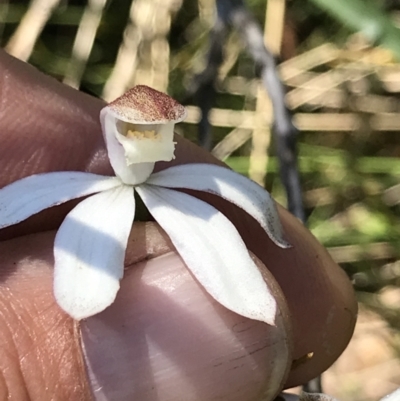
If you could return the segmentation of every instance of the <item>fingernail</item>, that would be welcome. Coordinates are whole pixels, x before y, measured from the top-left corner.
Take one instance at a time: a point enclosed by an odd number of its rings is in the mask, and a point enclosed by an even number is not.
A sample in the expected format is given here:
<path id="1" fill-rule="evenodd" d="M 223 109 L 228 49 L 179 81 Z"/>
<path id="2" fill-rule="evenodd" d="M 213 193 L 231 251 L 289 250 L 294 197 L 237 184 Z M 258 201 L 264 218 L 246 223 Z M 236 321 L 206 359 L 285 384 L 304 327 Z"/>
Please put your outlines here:
<path id="1" fill-rule="evenodd" d="M 107 310 L 81 323 L 81 340 L 90 384 L 96 401 L 153 401 L 227 399 L 231 401 L 243 401 L 256 399 L 273 381 L 278 388 L 282 386 L 281 380 L 286 371 L 286 363 L 279 362 L 283 355 L 288 355 L 288 345 L 283 323 L 278 318 L 276 327 L 244 318 L 226 309 L 211 298 L 189 272 L 178 255 L 173 252 L 163 256 L 136 265 L 126 273 L 116 300 Z"/>

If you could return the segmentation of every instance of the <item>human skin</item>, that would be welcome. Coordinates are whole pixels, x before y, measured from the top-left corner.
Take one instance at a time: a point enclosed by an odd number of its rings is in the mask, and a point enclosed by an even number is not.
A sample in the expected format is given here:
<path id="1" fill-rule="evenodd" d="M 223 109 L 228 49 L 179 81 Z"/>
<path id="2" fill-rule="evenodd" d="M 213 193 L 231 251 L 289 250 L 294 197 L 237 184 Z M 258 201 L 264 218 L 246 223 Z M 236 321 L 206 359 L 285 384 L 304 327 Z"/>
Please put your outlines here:
<path id="1" fill-rule="evenodd" d="M 55 231 L 74 202 L 42 212 L 22 223 L 0 231 L 0 399 L 22 400 L 105 400 L 181 400 L 206 401 L 217 400 L 236 401 L 259 400 L 269 391 L 270 397 L 283 386 L 288 387 L 306 382 L 328 368 L 345 348 L 353 332 L 357 308 L 351 285 L 343 272 L 332 260 L 325 250 L 299 221 L 283 209 L 279 208 L 286 239 L 294 246 L 290 249 L 281 249 L 274 245 L 254 220 L 234 206 L 213 196 L 195 193 L 222 211 L 236 226 L 269 284 L 274 287 L 279 309 L 276 327 L 243 318 L 217 304 L 189 273 L 166 236 L 156 223 L 135 223 L 128 244 L 125 276 L 115 303 L 103 313 L 79 323 L 75 322 L 59 309 L 52 294 L 53 242 Z M 99 123 L 99 112 L 104 103 L 61 84 L 1 51 L 0 59 L 0 187 L 29 175 L 51 171 L 85 171 L 101 174 L 112 174 L 105 150 Z M 178 138 L 175 163 L 219 163 L 212 156 L 182 138 Z M 158 169 L 167 167 L 159 162 Z M 304 357 L 312 352 L 312 358 Z"/>

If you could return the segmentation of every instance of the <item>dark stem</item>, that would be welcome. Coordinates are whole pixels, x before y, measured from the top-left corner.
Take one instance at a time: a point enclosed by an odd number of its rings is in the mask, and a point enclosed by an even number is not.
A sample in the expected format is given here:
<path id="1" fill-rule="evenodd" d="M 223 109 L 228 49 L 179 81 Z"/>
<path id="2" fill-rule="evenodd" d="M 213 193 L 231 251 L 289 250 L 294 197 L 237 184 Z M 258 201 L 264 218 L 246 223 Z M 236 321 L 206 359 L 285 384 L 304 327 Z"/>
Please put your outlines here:
<path id="1" fill-rule="evenodd" d="M 302 389 L 304 392 L 311 393 L 320 393 L 324 392 L 322 390 L 321 376 L 317 376 L 319 377 L 314 378 L 304 385 L 303 385 Z"/>
<path id="2" fill-rule="evenodd" d="M 289 211 L 296 216 L 303 222 L 305 222 L 305 215 L 302 200 L 300 180 L 297 165 L 296 138 L 298 134 L 298 130 L 293 124 L 291 115 L 285 103 L 285 89 L 278 75 L 276 63 L 274 57 L 266 47 L 264 43 L 263 33 L 259 25 L 253 16 L 246 7 L 242 0 L 217 0 L 217 4 L 219 3 L 224 4 L 230 24 L 240 32 L 249 52 L 260 69 L 262 82 L 272 102 L 274 120 L 272 129 L 277 145 L 277 154 L 280 165 L 280 171 L 281 179 L 287 193 L 288 205 Z"/>
<path id="3" fill-rule="evenodd" d="M 188 91 L 188 97 L 194 97 L 201 110 L 201 120 L 199 124 L 199 144 L 207 149 L 211 149 L 211 127 L 208 116 L 214 102 L 216 92 L 215 85 L 219 67 L 223 60 L 223 46 L 229 24 L 236 29 L 242 36 L 250 53 L 260 70 L 260 75 L 264 86 L 272 102 L 274 120 L 272 130 L 276 142 L 277 154 L 279 161 L 281 179 L 286 191 L 289 211 L 305 223 L 305 214 L 303 206 L 301 188 L 297 162 L 296 140 L 298 132 L 292 121 L 291 115 L 285 103 L 285 89 L 278 75 L 274 57 L 264 44 L 263 33 L 259 25 L 242 0 L 216 0 L 217 20 L 210 34 L 210 46 L 207 57 L 207 65 L 203 72 L 195 77 Z"/>
<path id="4" fill-rule="evenodd" d="M 218 13 L 216 21 L 210 33 L 210 43 L 207 55 L 207 63 L 206 67 L 201 73 L 194 77 L 193 81 L 188 91 L 187 98 L 193 98 L 198 105 L 201 111 L 201 119 L 199 123 L 198 129 L 199 145 L 210 151 L 212 147 L 212 138 L 211 125 L 209 121 L 209 112 L 213 106 L 216 94 L 216 83 L 219 68 L 223 60 L 223 47 L 227 31 L 227 25 L 217 6 Z"/>

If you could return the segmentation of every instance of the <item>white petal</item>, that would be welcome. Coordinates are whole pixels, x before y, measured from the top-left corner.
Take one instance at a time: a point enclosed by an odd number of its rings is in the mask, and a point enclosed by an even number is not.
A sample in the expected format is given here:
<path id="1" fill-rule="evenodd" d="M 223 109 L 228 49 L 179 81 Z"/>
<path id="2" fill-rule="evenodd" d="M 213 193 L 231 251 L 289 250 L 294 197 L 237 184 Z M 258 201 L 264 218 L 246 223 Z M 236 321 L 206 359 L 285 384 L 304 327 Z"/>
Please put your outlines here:
<path id="1" fill-rule="evenodd" d="M 219 196 L 225 199 L 241 208 L 253 217 L 263 228 L 274 243 L 283 248 L 287 248 L 291 246 L 283 239 L 283 231 L 274 201 L 268 192 L 263 188 L 254 182 L 239 174 L 227 168 L 208 164 L 189 164 L 171 167 L 150 176 L 146 183 L 171 188 L 184 188 L 208 192 Z"/>
<path id="2" fill-rule="evenodd" d="M 215 299 L 229 309 L 243 316 L 273 324 L 276 312 L 276 302 L 257 267 L 251 258 L 238 232 L 231 222 L 219 211 L 206 203 L 188 195 L 164 188 L 147 185 L 141 185 L 137 190 L 143 201 L 155 219 L 168 234 L 181 257 L 198 280 Z"/>
<path id="3" fill-rule="evenodd" d="M 394 391 L 394 392 L 387 395 L 380 400 L 382 401 L 399 401 L 400 399 L 400 388 Z"/>
<path id="4" fill-rule="evenodd" d="M 18 223 L 39 212 L 45 209 L 65 202 L 69 200 L 110 189 L 121 185 L 121 181 L 114 177 L 109 177 L 80 172 L 54 172 L 44 174 L 29 176 L 0 189 L 0 228 L 2 228 Z"/>
<path id="5" fill-rule="evenodd" d="M 79 320 L 96 314 L 108 307 L 114 300 L 119 287 L 119 281 L 123 275 L 125 251 L 134 216 L 135 208 L 133 188 L 125 185 L 120 187 L 95 195 L 79 203 L 67 216 L 56 235 L 54 250 L 55 263 L 54 280 L 54 291 L 56 299 L 61 308 L 74 318 Z"/>

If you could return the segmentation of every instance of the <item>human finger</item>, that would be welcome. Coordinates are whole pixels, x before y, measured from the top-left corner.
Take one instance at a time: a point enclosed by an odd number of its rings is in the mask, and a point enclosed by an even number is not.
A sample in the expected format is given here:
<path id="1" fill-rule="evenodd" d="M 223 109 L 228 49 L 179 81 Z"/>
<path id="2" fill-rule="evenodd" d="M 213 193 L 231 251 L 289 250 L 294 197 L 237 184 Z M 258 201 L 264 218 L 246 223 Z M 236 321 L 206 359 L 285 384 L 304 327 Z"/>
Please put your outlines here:
<path id="1" fill-rule="evenodd" d="M 71 399 L 90 400 L 92 394 L 96 400 L 110 399 L 121 400 L 183 399 L 200 401 L 214 397 L 228 401 L 242 401 L 258 399 L 265 395 L 270 398 L 281 389 L 290 363 L 291 340 L 288 315 L 284 299 L 278 287 L 274 286 L 279 308 L 275 326 L 247 319 L 229 311 L 213 300 L 190 274 L 161 231 L 154 223 L 138 223 L 130 240 L 126 261 L 130 265 L 114 304 L 103 313 L 76 324 L 58 308 L 52 293 L 52 246 L 55 234 L 51 232 L 22 237 L 1 243 L 2 265 L 0 281 L 0 338 L 5 339 L 0 346 L 0 393 L 19 400 L 67 400 Z M 273 282 L 273 277 L 264 271 L 266 279 Z M 81 352 L 80 340 L 84 348 L 84 356 Z"/>

